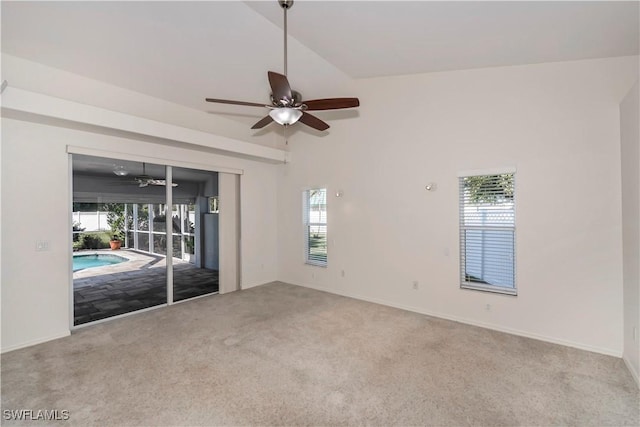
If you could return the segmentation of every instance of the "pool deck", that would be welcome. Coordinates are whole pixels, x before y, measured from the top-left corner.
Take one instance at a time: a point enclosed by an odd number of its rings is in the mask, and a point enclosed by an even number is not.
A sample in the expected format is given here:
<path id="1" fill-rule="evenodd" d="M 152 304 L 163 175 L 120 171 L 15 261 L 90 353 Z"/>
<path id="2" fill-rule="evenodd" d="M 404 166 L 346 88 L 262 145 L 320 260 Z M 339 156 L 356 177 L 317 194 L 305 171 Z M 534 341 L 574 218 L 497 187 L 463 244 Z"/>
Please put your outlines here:
<path id="1" fill-rule="evenodd" d="M 73 273 L 74 289 L 74 326 L 166 303 L 166 257 L 125 249 L 113 251 L 107 249 L 75 252 L 74 254 L 102 254 L 117 255 L 128 259 L 129 261 L 111 265 L 84 269 Z M 173 258 L 174 302 L 194 297 L 218 292 L 218 271 L 199 268 L 185 261 Z"/>

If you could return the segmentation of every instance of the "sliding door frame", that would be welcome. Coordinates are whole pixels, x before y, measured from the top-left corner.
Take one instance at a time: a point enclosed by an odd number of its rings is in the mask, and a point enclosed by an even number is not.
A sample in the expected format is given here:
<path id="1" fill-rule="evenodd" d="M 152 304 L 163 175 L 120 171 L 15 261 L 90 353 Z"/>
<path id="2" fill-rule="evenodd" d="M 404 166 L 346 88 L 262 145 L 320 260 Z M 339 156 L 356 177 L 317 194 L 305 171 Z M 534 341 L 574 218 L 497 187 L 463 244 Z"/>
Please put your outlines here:
<path id="1" fill-rule="evenodd" d="M 171 185 L 173 181 L 173 167 L 184 168 L 237 175 L 235 180 L 237 184 L 236 191 L 239 196 L 240 177 L 244 171 L 240 169 L 175 160 L 166 158 L 146 156 L 132 153 L 127 153 L 68 145 L 66 149 L 68 156 L 68 186 L 69 190 L 68 211 L 68 232 L 72 234 L 73 226 L 72 214 L 73 198 L 73 155 L 85 155 L 117 160 L 151 163 L 164 166 L 166 171 L 166 178 L 165 209 L 170 209 L 173 204 L 173 189 Z M 173 219 L 167 212 L 165 216 L 167 229 L 171 235 L 171 239 L 167 239 L 166 256 L 166 276 L 167 298 L 166 303 L 79 325 L 74 325 L 74 298 L 73 275 L 73 249 L 70 244 L 68 250 L 69 294 L 69 326 L 71 331 L 88 326 L 137 313 L 148 311 L 186 301 L 193 298 L 174 302 L 173 270 L 173 240 L 172 231 Z M 233 252 L 236 254 L 235 269 L 239 269 L 240 261 L 239 240 L 241 235 L 237 233 L 238 242 Z M 235 220 L 239 229 L 240 223 L 240 212 L 237 208 Z M 211 294 L 206 294 L 195 298 L 206 296 Z"/>

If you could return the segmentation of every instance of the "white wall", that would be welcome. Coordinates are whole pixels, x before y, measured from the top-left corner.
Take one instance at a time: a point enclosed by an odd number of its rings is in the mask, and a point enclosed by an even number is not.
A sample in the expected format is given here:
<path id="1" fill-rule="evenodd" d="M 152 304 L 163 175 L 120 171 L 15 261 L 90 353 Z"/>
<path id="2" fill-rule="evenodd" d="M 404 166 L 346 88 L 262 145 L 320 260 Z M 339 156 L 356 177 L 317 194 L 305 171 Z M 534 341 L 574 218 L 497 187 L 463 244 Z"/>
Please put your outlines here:
<path id="1" fill-rule="evenodd" d="M 619 102 L 638 76 L 638 57 L 617 58 L 370 79 L 357 82 L 354 94 L 360 97 L 359 117 L 331 121 L 330 135 L 322 138 L 300 130 L 289 140 L 293 162 L 279 167 L 279 278 L 298 284 L 619 356 L 622 352 L 622 270 Z M 513 297 L 459 289 L 457 171 L 516 166 L 517 277 L 518 297 Z M 327 269 L 304 265 L 300 191 L 313 186 L 328 186 L 329 260 Z M 423 188 L 429 181 L 439 184 L 434 193 Z M 345 194 L 338 199 L 332 194 L 339 189 Z M 419 281 L 419 290 L 412 290 L 412 281 Z"/>
<path id="2" fill-rule="evenodd" d="M 622 183 L 622 231 L 623 253 L 624 309 L 624 351 L 623 356 L 636 381 L 640 386 L 640 339 L 639 335 L 640 321 L 640 118 L 640 85 L 637 81 L 620 105 L 621 121 L 621 161 Z"/>
<path id="3" fill-rule="evenodd" d="M 239 262 L 238 257 L 240 245 L 239 242 L 240 239 L 239 226 L 237 219 L 239 208 L 240 179 L 237 175 L 224 173 L 219 173 L 219 194 L 221 206 L 219 215 L 219 246 L 226 249 L 219 254 L 220 273 L 219 278 L 219 293 L 222 294 L 238 290 L 240 282 L 239 273 Z M 249 244 L 253 243 L 250 237 Z M 270 242 L 272 246 L 274 242 Z"/>
<path id="4" fill-rule="evenodd" d="M 2 118 L 2 179 L 2 298 L 2 351 L 69 334 L 70 242 L 70 229 L 63 225 L 71 222 L 69 198 L 69 166 L 66 146 L 71 145 L 204 164 L 216 165 L 243 170 L 241 194 L 243 206 L 260 205 L 260 210 L 245 209 L 241 212 L 241 227 L 254 231 L 244 235 L 246 248 L 263 248 L 259 251 L 249 249 L 242 253 L 244 269 L 242 287 L 248 287 L 275 280 L 277 276 L 276 226 L 257 228 L 253 224 L 276 223 L 276 200 L 271 195 L 276 193 L 276 169 L 274 165 L 211 154 L 204 152 L 125 139 L 11 119 Z M 36 240 L 49 241 L 49 252 L 35 252 Z"/>
<path id="5" fill-rule="evenodd" d="M 244 124 L 213 114 L 206 113 L 207 105 L 203 102 L 203 110 L 200 111 L 92 79 L 14 56 L 2 52 L 2 79 L 7 80 L 10 87 L 17 88 L 98 107 L 198 130 L 266 146 L 274 146 L 279 140 L 274 133 L 259 133 Z"/>

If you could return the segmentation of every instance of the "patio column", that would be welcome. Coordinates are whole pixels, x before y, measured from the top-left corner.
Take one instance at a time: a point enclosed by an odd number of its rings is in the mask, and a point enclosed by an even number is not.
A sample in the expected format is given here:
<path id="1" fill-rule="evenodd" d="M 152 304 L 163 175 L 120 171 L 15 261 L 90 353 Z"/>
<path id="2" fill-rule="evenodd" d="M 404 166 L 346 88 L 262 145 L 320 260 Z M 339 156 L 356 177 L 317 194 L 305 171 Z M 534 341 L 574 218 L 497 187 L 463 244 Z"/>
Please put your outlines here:
<path id="1" fill-rule="evenodd" d="M 128 225 L 128 204 L 124 203 L 124 219 L 125 217 L 124 226 L 124 240 L 125 245 L 124 246 L 129 249 L 129 241 L 128 230 L 129 232 Z"/>
<path id="2" fill-rule="evenodd" d="M 134 202 L 133 207 L 133 227 L 134 245 L 134 249 L 138 250 L 139 249 L 138 228 L 138 204 Z"/>
<path id="3" fill-rule="evenodd" d="M 185 259 L 185 227 L 184 229 L 185 221 L 185 217 L 187 217 L 186 206 L 187 205 L 182 204 L 180 205 L 179 206 L 179 210 L 180 230 L 181 234 L 180 236 L 181 248 L 182 258 Z"/>
<path id="4" fill-rule="evenodd" d="M 153 243 L 154 245 L 153 238 L 153 222 L 154 216 L 153 207 L 152 203 L 147 205 L 148 213 L 148 230 L 149 238 L 148 249 L 149 253 L 154 253 L 153 250 Z"/>
<path id="5" fill-rule="evenodd" d="M 173 191 L 172 184 L 172 166 L 166 166 L 166 175 L 165 180 L 166 184 L 165 188 L 166 192 L 165 198 L 166 198 L 165 212 L 166 232 L 166 268 L 167 290 L 167 302 L 169 305 L 174 303 L 173 294 L 173 225 L 172 221 L 173 205 L 172 195 Z"/>

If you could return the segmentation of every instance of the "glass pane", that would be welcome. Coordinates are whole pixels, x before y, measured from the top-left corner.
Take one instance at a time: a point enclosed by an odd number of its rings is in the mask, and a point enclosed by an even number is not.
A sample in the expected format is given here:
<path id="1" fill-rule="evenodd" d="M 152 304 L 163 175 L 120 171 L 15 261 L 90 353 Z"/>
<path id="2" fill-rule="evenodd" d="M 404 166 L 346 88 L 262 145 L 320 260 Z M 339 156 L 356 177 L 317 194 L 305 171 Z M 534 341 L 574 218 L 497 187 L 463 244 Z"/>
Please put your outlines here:
<path id="1" fill-rule="evenodd" d="M 134 248 L 134 232 L 130 231 L 128 232 L 127 233 L 127 241 L 126 239 L 127 244 L 126 248 Z"/>
<path id="2" fill-rule="evenodd" d="M 87 156 L 73 155 L 73 199 L 74 204 L 73 221 L 77 222 L 78 236 L 74 246 L 73 273 L 74 325 L 83 324 L 163 304 L 167 302 L 166 265 L 164 257 L 149 252 L 149 202 L 154 206 L 165 206 L 165 187 L 161 184 L 165 174 L 165 166 Z M 115 245 L 109 248 L 115 234 L 120 238 L 120 249 Z M 115 170 L 127 172 L 122 175 L 113 175 Z M 90 251 L 89 246 L 96 247 Z"/>
<path id="3" fill-rule="evenodd" d="M 326 265 L 327 261 L 327 217 L 326 194 L 326 189 L 312 189 L 305 192 L 306 198 L 305 203 L 306 215 L 305 220 L 307 223 L 307 261 L 313 264 Z"/>
<path id="4" fill-rule="evenodd" d="M 153 232 L 166 232 L 166 224 L 165 209 L 165 205 L 161 204 L 153 204 Z"/>
<path id="5" fill-rule="evenodd" d="M 148 232 L 144 232 L 146 233 L 137 233 L 138 237 L 138 246 L 135 248 L 139 250 L 148 252 L 149 250 L 149 236 Z"/>
<path id="6" fill-rule="evenodd" d="M 181 205 L 173 205 L 172 208 L 172 227 L 173 233 L 181 234 L 181 218 L 184 210 Z"/>
<path id="7" fill-rule="evenodd" d="M 182 244 L 182 239 L 180 235 L 174 235 L 173 238 L 173 257 L 178 259 L 182 259 L 182 248 L 181 250 Z"/>
<path id="8" fill-rule="evenodd" d="M 193 234 L 195 230 L 195 204 L 189 204 L 185 206 L 186 214 L 184 218 L 183 217 L 184 223 L 184 230 L 186 233 Z"/>
<path id="9" fill-rule="evenodd" d="M 317 226 L 313 225 L 309 227 L 309 247 L 308 260 L 325 263 L 327 262 L 327 226 Z"/>
<path id="10" fill-rule="evenodd" d="M 137 204 L 137 230 L 144 231 L 149 231 L 149 213 L 148 204 Z"/>
<path id="11" fill-rule="evenodd" d="M 185 247 L 185 253 L 188 254 L 194 254 L 194 249 L 195 240 L 194 236 L 186 235 L 185 237 L 184 235 Z"/>
<path id="12" fill-rule="evenodd" d="M 464 258 L 465 264 L 465 281 L 470 282 L 503 287 L 514 288 L 514 232 L 510 230 L 466 230 L 464 246 L 465 252 Z"/>
<path id="13" fill-rule="evenodd" d="M 178 301 L 219 291 L 218 290 L 219 249 L 218 244 L 218 213 L 210 213 L 210 201 L 218 195 L 218 177 L 217 173 L 205 171 L 174 167 L 173 172 L 174 182 L 179 185 L 173 188 L 173 200 L 175 204 L 173 208 L 173 252 L 174 301 Z"/>
<path id="14" fill-rule="evenodd" d="M 154 234 L 153 237 L 153 253 L 156 254 L 166 255 L 166 244 L 167 238 L 166 234 Z"/>

